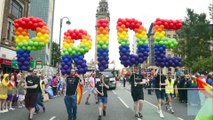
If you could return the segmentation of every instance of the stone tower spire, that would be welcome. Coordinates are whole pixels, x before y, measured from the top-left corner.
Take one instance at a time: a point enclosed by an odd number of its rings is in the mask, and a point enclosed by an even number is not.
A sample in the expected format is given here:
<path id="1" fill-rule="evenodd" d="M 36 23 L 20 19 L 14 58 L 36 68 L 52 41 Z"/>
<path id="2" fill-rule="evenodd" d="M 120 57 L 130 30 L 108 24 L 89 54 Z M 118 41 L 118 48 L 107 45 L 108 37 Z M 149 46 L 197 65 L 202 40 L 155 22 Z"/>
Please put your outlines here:
<path id="1" fill-rule="evenodd" d="M 99 5 L 96 12 L 97 12 L 96 15 L 96 24 L 98 20 L 101 19 L 108 19 L 109 21 L 109 26 L 110 24 L 110 15 L 108 7 L 108 1 L 106 0 L 100 0 L 99 3 Z M 97 24 L 95 27 L 96 31 L 96 35 L 95 48 L 95 56 L 94 59 L 96 63 L 97 61 Z"/>

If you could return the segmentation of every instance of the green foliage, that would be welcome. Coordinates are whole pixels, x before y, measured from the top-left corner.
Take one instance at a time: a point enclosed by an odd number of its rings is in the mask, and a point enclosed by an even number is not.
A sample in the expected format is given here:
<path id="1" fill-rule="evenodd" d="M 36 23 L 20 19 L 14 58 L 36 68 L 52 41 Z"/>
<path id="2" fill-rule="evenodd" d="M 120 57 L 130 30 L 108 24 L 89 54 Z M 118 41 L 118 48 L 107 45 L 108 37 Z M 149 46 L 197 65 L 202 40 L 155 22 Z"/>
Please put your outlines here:
<path id="1" fill-rule="evenodd" d="M 204 13 L 198 14 L 193 12 L 195 11 L 191 9 L 187 9 L 187 15 L 183 21 L 183 26 L 177 33 L 179 37 L 179 43 L 177 47 L 176 53 L 181 56 L 183 63 L 183 65 L 187 67 L 192 68 L 194 64 L 193 65 L 194 61 L 198 61 L 201 57 L 204 58 L 206 58 L 210 56 L 211 54 L 209 47 L 210 48 L 208 41 L 210 40 L 209 28 L 209 22 L 206 18 L 206 14 Z"/>
<path id="2" fill-rule="evenodd" d="M 60 58 L 61 57 L 59 48 L 59 44 L 58 44 L 54 42 L 52 44 L 52 52 L 51 50 L 52 57 L 52 61 L 51 62 L 53 63 L 51 63 L 53 67 L 56 67 L 57 64 L 59 64 Z"/>
<path id="3" fill-rule="evenodd" d="M 193 61 L 193 67 L 192 65 L 193 72 L 206 71 L 208 72 L 213 71 L 213 54 L 212 56 L 205 58 L 201 58 L 197 60 L 199 61 Z"/>

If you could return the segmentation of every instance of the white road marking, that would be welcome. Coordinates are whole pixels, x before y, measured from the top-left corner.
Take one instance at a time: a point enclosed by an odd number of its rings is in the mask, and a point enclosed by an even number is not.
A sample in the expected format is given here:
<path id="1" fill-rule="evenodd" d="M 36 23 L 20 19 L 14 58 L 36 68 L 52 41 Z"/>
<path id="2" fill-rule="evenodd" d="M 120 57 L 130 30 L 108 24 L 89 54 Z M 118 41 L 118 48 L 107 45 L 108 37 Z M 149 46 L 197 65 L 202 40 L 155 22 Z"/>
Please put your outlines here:
<path id="1" fill-rule="evenodd" d="M 129 107 L 120 97 L 117 98 L 123 103 L 126 108 L 130 108 Z"/>
<path id="2" fill-rule="evenodd" d="M 144 100 L 146 103 L 156 108 L 159 108 L 157 106 L 145 100 Z M 185 120 L 179 117 L 176 117 L 180 120 Z M 131 92 L 127 90 L 126 90 L 129 94 Z"/>
<path id="3" fill-rule="evenodd" d="M 116 92 L 113 90 L 112 92 L 116 95 Z"/>
<path id="4" fill-rule="evenodd" d="M 55 116 L 54 116 L 49 119 L 49 120 L 53 120 L 57 117 Z"/>
<path id="5" fill-rule="evenodd" d="M 82 94 L 84 95 L 87 91 L 87 90 Z"/>
<path id="6" fill-rule="evenodd" d="M 180 120 L 185 120 L 179 117 L 176 117 Z"/>
<path id="7" fill-rule="evenodd" d="M 146 103 L 156 108 L 157 108 L 157 106 L 145 100 L 144 100 Z"/>

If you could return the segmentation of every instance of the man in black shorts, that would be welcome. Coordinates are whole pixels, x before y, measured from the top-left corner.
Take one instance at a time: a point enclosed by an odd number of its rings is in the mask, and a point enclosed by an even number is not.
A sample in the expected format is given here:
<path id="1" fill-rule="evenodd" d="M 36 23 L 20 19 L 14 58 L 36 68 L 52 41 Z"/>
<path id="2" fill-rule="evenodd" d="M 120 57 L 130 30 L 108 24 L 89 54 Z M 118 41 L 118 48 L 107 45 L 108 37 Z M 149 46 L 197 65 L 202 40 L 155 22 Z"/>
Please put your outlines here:
<path id="1" fill-rule="evenodd" d="M 162 74 L 162 69 L 160 68 L 158 69 L 157 70 L 155 74 L 154 84 L 155 86 L 155 91 L 158 102 L 157 105 L 158 103 L 158 107 L 157 111 L 159 114 L 161 118 L 165 118 L 164 117 L 161 106 L 162 105 L 164 104 L 165 92 L 166 81 L 165 83 L 166 78 L 165 75 Z"/>
<path id="2" fill-rule="evenodd" d="M 143 76 L 138 74 L 138 67 L 133 67 L 133 72 L 130 78 L 131 88 L 131 93 L 134 103 L 134 105 L 135 117 L 138 118 L 142 119 L 143 116 L 142 115 L 140 112 L 141 112 L 143 105 L 144 96 L 143 89 L 143 84 L 146 84 L 146 82 L 143 77 Z"/>
<path id="3" fill-rule="evenodd" d="M 29 112 L 28 120 L 32 120 L 34 112 L 35 112 L 35 108 L 37 99 L 38 91 L 38 87 L 40 79 L 39 78 L 37 75 L 37 71 L 38 70 L 34 69 L 31 74 L 32 75 L 27 76 L 26 79 L 25 87 L 27 90 L 27 92 L 25 96 L 25 105 Z"/>

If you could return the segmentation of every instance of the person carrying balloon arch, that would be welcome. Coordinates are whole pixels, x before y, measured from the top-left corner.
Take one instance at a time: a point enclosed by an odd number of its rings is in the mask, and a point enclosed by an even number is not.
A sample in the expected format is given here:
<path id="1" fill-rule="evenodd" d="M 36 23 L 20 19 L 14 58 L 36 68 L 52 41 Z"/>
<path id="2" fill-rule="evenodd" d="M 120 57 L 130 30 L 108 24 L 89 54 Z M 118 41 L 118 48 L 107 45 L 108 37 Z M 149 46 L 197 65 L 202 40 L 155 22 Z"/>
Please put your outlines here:
<path id="1" fill-rule="evenodd" d="M 98 115 L 98 120 L 101 120 L 102 114 L 103 111 L 103 116 L 106 116 L 107 100 L 108 95 L 107 93 L 107 89 L 109 89 L 109 86 L 105 83 L 104 79 L 104 75 L 101 73 L 99 73 L 99 75 L 100 81 L 96 83 L 95 87 L 97 88 L 95 89 L 98 94 L 98 105 L 99 103 L 98 107 L 99 117 Z"/>
<path id="2" fill-rule="evenodd" d="M 165 82 L 166 82 L 165 90 L 166 94 L 166 101 L 167 99 L 166 104 L 166 110 L 172 112 L 170 113 L 174 113 L 174 111 L 172 107 L 172 98 L 174 94 L 174 89 L 175 85 L 174 87 L 175 79 L 172 79 L 172 77 L 171 72 L 168 72 L 168 76 Z M 169 108 L 168 106 L 169 104 Z"/>
<path id="3" fill-rule="evenodd" d="M 33 115 L 35 111 L 35 108 L 38 94 L 39 86 L 39 82 L 40 80 L 38 76 L 37 75 L 37 71 L 38 71 L 37 69 L 33 69 L 31 75 L 29 75 L 26 77 L 25 86 L 24 88 L 26 89 L 25 102 L 25 106 L 29 112 L 28 120 L 32 120 L 33 119 Z"/>
<path id="4" fill-rule="evenodd" d="M 165 83 L 166 78 L 165 75 L 162 74 L 162 70 L 160 67 L 155 73 L 154 84 L 155 88 L 155 92 L 157 99 L 158 102 L 157 103 L 158 106 L 157 111 L 162 119 L 163 117 L 164 119 L 164 117 L 161 106 L 164 104 L 165 95 L 165 91 L 166 81 Z"/>
<path id="5" fill-rule="evenodd" d="M 146 84 L 146 81 L 142 75 L 138 74 L 138 68 L 139 70 L 138 66 L 134 66 L 133 69 L 133 71 L 130 77 L 131 88 L 131 92 L 132 98 L 134 102 L 134 106 L 135 118 L 138 119 L 142 119 L 143 117 L 143 115 L 141 113 L 143 105 L 144 97 L 144 91 L 143 93 L 144 84 Z"/>
<path id="6" fill-rule="evenodd" d="M 68 115 L 68 120 L 76 120 L 77 118 L 77 99 L 76 95 L 77 91 L 77 87 L 79 83 L 82 85 L 84 84 L 83 79 L 83 78 L 78 75 L 73 68 L 71 71 L 71 73 L 66 79 L 66 94 L 64 98 L 64 101 Z"/>

